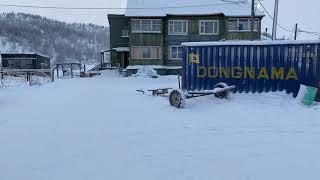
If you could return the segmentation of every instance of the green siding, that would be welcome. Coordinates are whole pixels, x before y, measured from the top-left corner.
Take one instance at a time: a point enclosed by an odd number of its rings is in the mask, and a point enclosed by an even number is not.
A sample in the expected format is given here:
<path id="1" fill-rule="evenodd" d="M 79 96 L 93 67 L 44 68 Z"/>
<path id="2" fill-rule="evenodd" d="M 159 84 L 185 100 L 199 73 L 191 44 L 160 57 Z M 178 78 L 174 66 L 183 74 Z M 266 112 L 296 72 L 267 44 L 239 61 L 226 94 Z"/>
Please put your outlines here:
<path id="1" fill-rule="evenodd" d="M 163 35 L 164 34 L 158 33 L 148 33 L 150 34 L 142 33 L 131 33 L 130 36 L 130 46 L 162 46 L 163 44 L 163 39 L 162 41 Z"/>
<path id="2" fill-rule="evenodd" d="M 251 38 L 251 32 L 228 32 L 227 35 L 226 39 L 229 40 L 250 40 Z M 255 32 L 254 35 L 254 40 L 259 40 L 260 38 L 260 32 Z"/>
<path id="3" fill-rule="evenodd" d="M 167 65 L 178 66 L 182 64 L 182 62 L 178 60 L 170 60 L 169 47 L 172 45 L 182 45 L 180 44 L 184 42 L 205 41 L 217 41 L 223 39 L 225 35 L 224 36 L 225 28 L 225 23 L 224 16 L 220 15 L 212 15 L 210 16 L 186 16 L 169 16 L 164 19 L 164 45 L 163 56 L 165 65 Z M 200 20 L 218 20 L 219 22 L 219 31 L 218 35 L 199 35 L 199 24 Z M 169 20 L 188 20 L 188 35 L 169 35 L 168 31 L 169 29 L 168 24 Z"/>
<path id="4" fill-rule="evenodd" d="M 131 23 L 131 19 L 124 16 L 109 16 L 111 43 L 111 48 L 115 47 L 132 46 L 162 46 L 162 59 L 143 60 L 145 59 L 131 59 L 131 56 L 129 61 L 130 65 L 168 65 L 177 66 L 181 65 L 181 61 L 177 60 L 170 60 L 169 49 L 170 45 L 179 45 L 183 42 L 215 41 L 224 40 L 250 40 L 250 32 L 228 32 L 227 27 L 227 22 L 228 18 L 221 14 L 219 15 L 193 16 L 168 16 L 162 19 L 162 33 L 131 33 L 130 27 Z M 188 35 L 168 35 L 168 20 L 188 20 Z M 218 35 L 199 35 L 199 20 L 219 20 L 219 31 Z M 121 38 L 121 30 L 126 29 L 130 30 L 129 34 L 130 38 Z M 260 39 L 261 31 L 255 32 L 254 37 L 255 40 Z M 141 19 L 159 19 L 161 18 L 147 17 L 141 17 Z M 117 55 L 113 54 L 112 57 L 117 60 Z M 261 27 L 261 21 L 260 19 L 259 27 Z M 132 19 L 140 19 L 135 17 Z"/>
<path id="5" fill-rule="evenodd" d="M 163 50 L 163 33 L 132 33 L 130 28 L 130 38 L 129 43 L 130 47 L 135 46 L 160 46 Z M 131 56 L 130 59 L 129 64 L 132 65 L 163 65 L 164 63 L 163 57 L 162 54 L 160 59 L 131 59 Z M 140 18 L 143 19 L 162 19 L 160 18 Z M 138 18 L 131 18 L 134 19 L 140 19 Z M 162 22 L 162 28 L 163 26 L 163 20 Z M 130 20 L 129 23 L 130 24 L 131 24 Z"/>
<path id="6" fill-rule="evenodd" d="M 128 18 L 123 15 L 115 15 L 109 14 L 108 17 L 110 29 L 110 47 L 111 49 L 119 47 L 129 47 L 129 38 L 127 37 L 122 37 L 122 30 L 129 30 L 129 18 Z M 118 55 L 119 54 L 113 51 L 111 53 L 111 57 L 112 65 L 117 67 L 120 61 L 120 60 Z"/>
<path id="7" fill-rule="evenodd" d="M 129 45 L 129 38 L 125 37 L 122 37 L 122 30 L 129 30 L 129 18 L 119 15 L 108 15 L 108 17 L 110 28 L 110 44 L 111 48 L 120 47 L 128 47 Z"/>
<path id="8" fill-rule="evenodd" d="M 130 61 L 130 65 L 163 65 L 163 61 L 158 59 L 140 59 L 142 60 L 136 59 L 131 59 Z"/>

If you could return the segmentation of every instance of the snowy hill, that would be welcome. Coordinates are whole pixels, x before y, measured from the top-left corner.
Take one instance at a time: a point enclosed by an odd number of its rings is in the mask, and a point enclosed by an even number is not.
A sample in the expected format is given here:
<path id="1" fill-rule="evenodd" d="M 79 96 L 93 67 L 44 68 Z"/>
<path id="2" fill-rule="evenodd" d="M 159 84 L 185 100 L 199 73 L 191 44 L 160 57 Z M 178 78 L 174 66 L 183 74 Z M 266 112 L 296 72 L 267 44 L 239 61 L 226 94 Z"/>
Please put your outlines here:
<path id="1" fill-rule="evenodd" d="M 67 23 L 49 19 L 36 15 L 17 13 L 19 14 L 11 13 L 0 14 L 0 53 L 34 52 L 45 54 L 52 57 L 53 62 L 63 62 L 72 60 L 88 64 L 93 64 L 99 61 L 99 53 L 101 50 L 108 49 L 109 45 L 108 41 L 109 33 L 108 29 L 106 27 L 89 24 L 67 24 Z"/>

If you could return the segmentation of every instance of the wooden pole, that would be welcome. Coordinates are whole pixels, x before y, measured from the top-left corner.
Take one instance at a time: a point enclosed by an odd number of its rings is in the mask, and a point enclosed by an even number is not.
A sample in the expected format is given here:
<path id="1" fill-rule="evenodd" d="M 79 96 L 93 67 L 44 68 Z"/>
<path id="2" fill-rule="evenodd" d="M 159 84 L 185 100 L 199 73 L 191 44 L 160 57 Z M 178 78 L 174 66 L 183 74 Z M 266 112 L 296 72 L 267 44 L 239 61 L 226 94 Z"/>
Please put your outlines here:
<path id="1" fill-rule="evenodd" d="M 179 89 L 181 89 L 180 76 L 178 73 L 178 79 Z"/>
<path id="2" fill-rule="evenodd" d="M 54 68 L 51 72 L 51 81 L 54 82 Z"/>
<path id="3" fill-rule="evenodd" d="M 295 26 L 295 33 L 294 40 L 297 40 L 298 28 L 298 23 L 296 23 Z"/>
<path id="4" fill-rule="evenodd" d="M 73 65 L 69 66 L 71 67 L 71 78 L 73 78 Z"/>
<path id="5" fill-rule="evenodd" d="M 275 0 L 274 14 L 273 21 L 273 29 L 272 36 L 272 40 L 276 40 L 277 38 L 277 34 L 278 18 L 278 14 L 279 0 Z"/>
<path id="6" fill-rule="evenodd" d="M 65 65 L 61 65 L 62 69 L 62 71 L 63 77 L 65 75 L 64 66 Z"/>
<path id="7" fill-rule="evenodd" d="M 59 78 L 59 65 L 56 65 L 57 75 L 58 80 Z"/>

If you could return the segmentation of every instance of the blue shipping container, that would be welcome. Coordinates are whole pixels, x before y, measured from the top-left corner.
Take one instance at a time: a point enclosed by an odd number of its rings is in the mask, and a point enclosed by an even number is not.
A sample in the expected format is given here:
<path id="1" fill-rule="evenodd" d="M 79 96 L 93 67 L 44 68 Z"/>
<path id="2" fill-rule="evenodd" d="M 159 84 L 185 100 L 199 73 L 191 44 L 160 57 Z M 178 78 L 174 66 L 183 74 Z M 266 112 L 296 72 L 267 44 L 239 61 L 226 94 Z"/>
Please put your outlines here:
<path id="1" fill-rule="evenodd" d="M 288 93 L 292 93 L 295 97 L 299 90 L 300 84 L 316 87 L 320 87 L 320 41 L 236 41 L 234 42 L 194 42 L 182 43 L 183 47 L 182 89 L 187 90 L 212 90 L 217 83 L 224 82 L 230 85 L 236 85 L 235 92 L 259 92 L 280 91 L 284 90 Z"/>

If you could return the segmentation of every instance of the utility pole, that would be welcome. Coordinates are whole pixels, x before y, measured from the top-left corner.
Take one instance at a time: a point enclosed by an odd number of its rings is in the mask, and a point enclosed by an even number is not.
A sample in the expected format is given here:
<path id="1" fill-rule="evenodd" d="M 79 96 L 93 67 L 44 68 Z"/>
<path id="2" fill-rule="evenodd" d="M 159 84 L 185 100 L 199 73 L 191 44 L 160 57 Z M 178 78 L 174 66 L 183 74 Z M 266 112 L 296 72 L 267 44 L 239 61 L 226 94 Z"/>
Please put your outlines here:
<path id="1" fill-rule="evenodd" d="M 273 26 L 272 39 L 275 40 L 276 40 L 277 36 L 277 32 L 278 18 L 278 14 L 279 0 L 275 0 L 274 14 L 273 21 Z"/>
<path id="2" fill-rule="evenodd" d="M 295 33 L 294 40 L 297 40 L 298 27 L 298 23 L 296 23 L 295 26 Z"/>
<path id="3" fill-rule="evenodd" d="M 254 29 L 255 15 L 255 0 L 252 0 L 251 9 L 251 31 L 250 38 L 252 42 L 254 39 Z"/>

